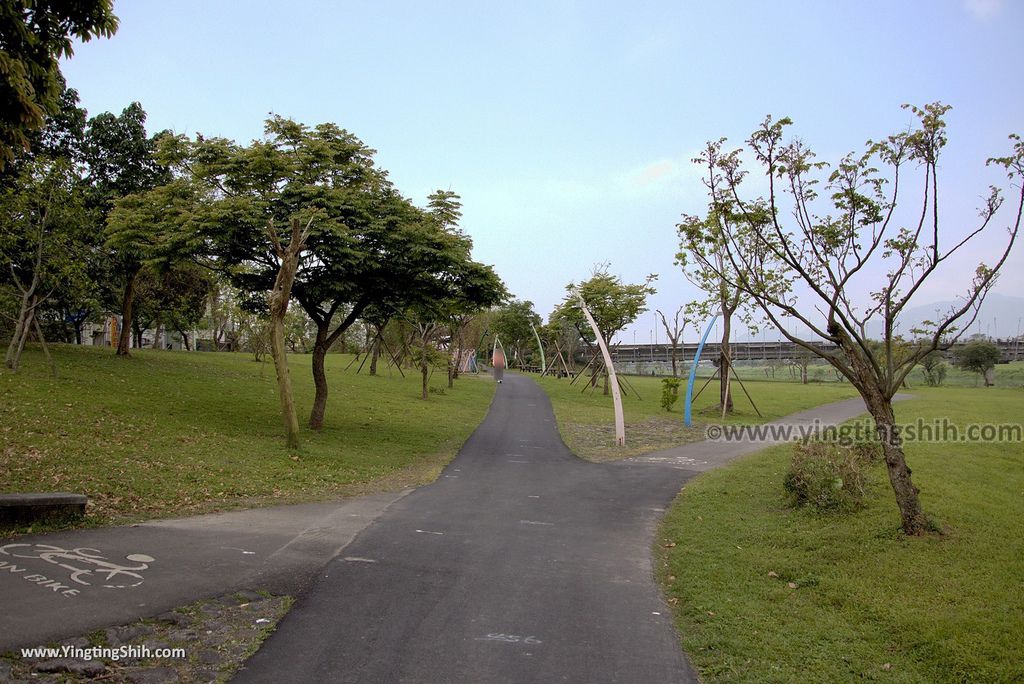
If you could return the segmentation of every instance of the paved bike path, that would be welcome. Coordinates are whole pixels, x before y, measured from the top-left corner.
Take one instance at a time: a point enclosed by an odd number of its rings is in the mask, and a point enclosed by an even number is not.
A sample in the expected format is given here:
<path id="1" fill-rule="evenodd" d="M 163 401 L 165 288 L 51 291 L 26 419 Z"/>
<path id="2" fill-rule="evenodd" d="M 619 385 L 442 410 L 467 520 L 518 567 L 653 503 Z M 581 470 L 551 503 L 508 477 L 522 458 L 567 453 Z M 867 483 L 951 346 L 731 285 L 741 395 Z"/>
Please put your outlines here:
<path id="1" fill-rule="evenodd" d="M 350 682 L 697 682 L 683 655 L 668 610 L 652 575 L 651 548 L 657 523 L 683 483 L 700 471 L 765 445 L 702 443 L 615 463 L 595 464 L 577 459 L 561 442 L 547 396 L 530 379 L 509 374 L 498 388 L 489 414 L 439 480 L 394 504 L 321 572 L 320 576 L 235 679 L 239 682 L 319 681 Z M 839 422 L 864 412 L 859 400 L 834 404 L 795 416 L 789 422 Z"/>
<path id="2" fill-rule="evenodd" d="M 67 531 L 0 540 L 0 652 L 21 647 L 31 647 L 152 616 L 194 601 L 243 589 L 264 589 L 284 594 L 297 594 L 308 584 L 313 575 L 375 517 L 407 492 L 372 495 L 338 502 L 273 507 L 150 522 L 138 525 Z"/>

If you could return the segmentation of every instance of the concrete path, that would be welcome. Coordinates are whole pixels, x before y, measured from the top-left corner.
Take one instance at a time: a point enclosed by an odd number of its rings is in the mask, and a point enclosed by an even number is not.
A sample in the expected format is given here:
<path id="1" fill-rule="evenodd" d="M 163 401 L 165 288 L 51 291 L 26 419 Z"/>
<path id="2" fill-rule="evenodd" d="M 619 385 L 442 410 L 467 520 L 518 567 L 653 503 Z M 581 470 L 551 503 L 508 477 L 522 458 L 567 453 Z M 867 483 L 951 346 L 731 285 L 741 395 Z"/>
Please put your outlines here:
<path id="1" fill-rule="evenodd" d="M 406 491 L 358 498 L 337 503 L 284 506 L 146 523 L 134 526 L 70 531 L 0 540 L 0 652 L 24 646 L 37 646 L 104 627 L 152 616 L 199 599 L 243 589 L 261 589 L 292 594 L 300 592 L 321 567 L 350 542 L 355 535 Z"/>
<path id="2" fill-rule="evenodd" d="M 682 653 L 669 611 L 653 578 L 651 550 L 657 523 L 687 478 L 760 446 L 698 444 L 616 463 L 594 464 L 578 460 L 561 442 L 547 396 L 528 378 L 507 374 L 487 417 L 437 483 L 420 489 L 395 504 L 334 559 L 235 679 L 239 682 L 321 681 L 354 682 L 697 682 Z M 841 421 L 863 412 L 863 405 L 851 400 L 799 415 L 798 420 Z"/>

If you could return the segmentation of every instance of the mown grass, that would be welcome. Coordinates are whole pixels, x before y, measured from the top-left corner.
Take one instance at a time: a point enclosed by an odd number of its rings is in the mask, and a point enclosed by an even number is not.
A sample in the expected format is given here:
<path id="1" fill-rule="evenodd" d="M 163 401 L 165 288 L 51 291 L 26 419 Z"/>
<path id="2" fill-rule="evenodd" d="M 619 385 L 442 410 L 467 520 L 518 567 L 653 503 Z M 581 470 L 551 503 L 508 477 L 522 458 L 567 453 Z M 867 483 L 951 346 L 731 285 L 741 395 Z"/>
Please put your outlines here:
<path id="1" fill-rule="evenodd" d="M 664 520 L 659 535 L 659 575 L 676 615 L 684 648 L 706 682 L 1024 682 L 1024 663 L 1019 650 L 1024 641 L 1024 444 L 987 444 L 913 443 L 905 449 L 924 506 L 946 533 L 940 536 L 907 538 L 899 532 L 899 518 L 883 464 L 872 467 L 867 507 L 857 513 L 823 515 L 787 508 L 782 486 L 792 447 L 773 448 L 700 476 L 685 487 Z M 915 388 L 916 399 L 896 405 L 899 421 L 945 417 L 959 425 L 975 422 L 1020 423 L 1024 414 L 1024 392 L 1018 389 Z"/>
<path id="2" fill-rule="evenodd" d="M 847 383 L 814 383 L 806 385 L 792 383 L 743 380 L 760 413 L 760 418 L 738 383 L 732 383 L 735 411 L 723 420 L 717 409 L 719 387 L 717 378 L 698 395 L 693 408 L 694 427 L 686 428 L 683 423 L 685 377 L 679 389 L 680 396 L 671 412 L 666 412 L 660 405 L 662 390 L 661 378 L 629 376 L 624 379 L 637 391 L 623 390 L 623 408 L 626 431 L 626 447 L 615 446 L 613 406 L 611 396 L 602 396 L 602 386 L 583 392 L 583 379 L 570 386 L 570 379 L 531 376 L 544 388 L 552 402 L 560 432 L 568 447 L 582 458 L 598 461 L 622 458 L 674 446 L 704 438 L 704 429 L 709 423 L 744 424 L 760 423 L 826 403 L 857 396 L 856 391 Z M 694 389 L 695 395 L 704 383 L 699 380 Z"/>
<path id="3" fill-rule="evenodd" d="M 324 428 L 319 434 L 304 428 L 302 449 L 294 454 L 285 449 L 272 362 L 256 363 L 250 355 L 133 350 L 132 359 L 117 359 L 110 349 L 57 345 L 54 350 L 61 377 L 51 380 L 39 350 L 27 350 L 19 373 L 0 372 L 0 491 L 76 491 L 89 495 L 88 524 L 104 524 L 262 504 L 304 501 L 417 484 L 433 479 L 487 413 L 494 386 L 486 377 L 463 376 L 452 389 L 419 401 L 419 376 L 403 378 L 392 368 L 377 377 L 344 370 L 352 356 L 329 355 L 326 367 L 332 386 Z M 313 394 L 309 356 L 291 355 L 290 370 L 301 423 L 309 415 Z M 447 385 L 442 372 L 431 381 L 439 390 Z"/>

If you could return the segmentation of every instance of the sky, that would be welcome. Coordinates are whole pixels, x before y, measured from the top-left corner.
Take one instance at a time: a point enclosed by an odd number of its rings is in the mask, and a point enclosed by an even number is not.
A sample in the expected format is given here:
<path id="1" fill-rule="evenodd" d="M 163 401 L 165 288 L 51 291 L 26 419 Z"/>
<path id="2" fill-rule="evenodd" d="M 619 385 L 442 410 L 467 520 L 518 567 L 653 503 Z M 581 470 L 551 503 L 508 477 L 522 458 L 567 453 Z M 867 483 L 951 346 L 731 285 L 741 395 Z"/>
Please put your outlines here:
<path id="1" fill-rule="evenodd" d="M 1008 154 L 1010 132 L 1024 133 L 1024 96 L 1019 69 L 1024 3 L 1015 0 L 693 1 L 624 3 L 545 0 L 510 3 L 342 1 L 115 0 L 120 27 L 115 37 L 78 45 L 61 69 L 91 115 L 141 102 L 151 132 L 201 133 L 246 142 L 260 136 L 269 112 L 310 124 L 336 122 L 378 151 L 376 158 L 400 191 L 422 207 L 433 189 L 452 189 L 463 197 L 463 230 L 474 239 L 474 258 L 493 265 L 516 297 L 530 300 L 544 319 L 564 297 L 567 282 L 585 280 L 600 263 L 627 282 L 640 282 L 650 272 L 659 276 L 649 310 L 617 338 L 624 343 L 666 340 L 655 324 L 654 308 L 668 313 L 701 295 L 674 264 L 680 213 L 703 214 L 708 202 L 693 158 L 706 141 L 726 137 L 738 148 L 767 114 L 792 117 L 792 130 L 827 162 L 864 146 L 864 142 L 907 129 L 913 118 L 900 105 L 941 101 L 954 107 L 947 117 L 949 141 L 939 166 L 944 238 L 952 241 L 974 226 L 979 199 L 992 184 L 1007 187 L 1006 177 L 985 166 L 986 158 Z M 956 297 L 980 260 L 992 261 L 1011 216 L 1005 209 L 994 228 L 912 301 L 917 305 Z M 1024 246 L 1016 246 L 995 291 L 1011 295 L 1024 293 Z"/>

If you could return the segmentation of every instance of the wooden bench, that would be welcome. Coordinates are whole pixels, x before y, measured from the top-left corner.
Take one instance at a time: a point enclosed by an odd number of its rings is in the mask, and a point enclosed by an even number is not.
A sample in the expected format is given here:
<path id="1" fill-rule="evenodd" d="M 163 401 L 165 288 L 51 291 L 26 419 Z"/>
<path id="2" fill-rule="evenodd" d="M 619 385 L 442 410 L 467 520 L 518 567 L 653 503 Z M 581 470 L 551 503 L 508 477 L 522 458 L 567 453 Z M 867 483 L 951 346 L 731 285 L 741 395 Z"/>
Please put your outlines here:
<path id="1" fill-rule="evenodd" d="M 70 520 L 84 516 L 88 497 L 82 494 L 63 492 L 52 492 L 50 493 L 12 493 L 0 494 L 0 525 L 9 526 L 29 524 L 39 522 Z"/>

